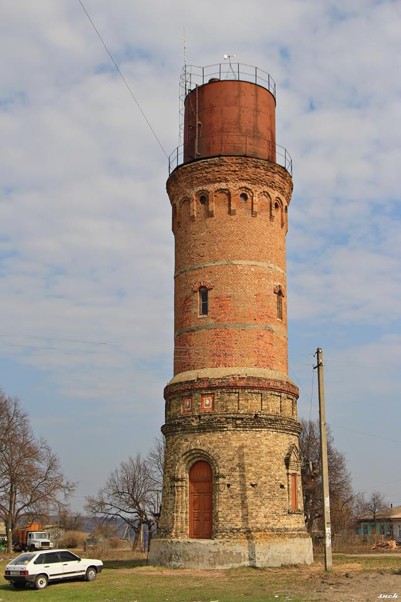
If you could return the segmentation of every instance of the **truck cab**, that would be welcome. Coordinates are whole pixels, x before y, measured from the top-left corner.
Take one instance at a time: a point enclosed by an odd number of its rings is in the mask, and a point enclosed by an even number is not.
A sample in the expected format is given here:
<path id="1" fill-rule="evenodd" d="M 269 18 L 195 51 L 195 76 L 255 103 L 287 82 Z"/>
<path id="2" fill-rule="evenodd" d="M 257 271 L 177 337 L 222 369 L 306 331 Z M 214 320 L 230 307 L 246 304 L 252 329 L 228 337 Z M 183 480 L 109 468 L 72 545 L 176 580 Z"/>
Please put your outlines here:
<path id="1" fill-rule="evenodd" d="M 15 530 L 13 534 L 13 547 L 15 551 L 33 551 L 51 549 L 53 546 L 46 532 L 41 529 L 41 525 L 38 523 L 32 523 L 31 525 L 21 528 Z"/>
<path id="2" fill-rule="evenodd" d="M 26 546 L 27 544 L 27 549 L 33 551 L 33 550 L 48 549 L 53 547 L 53 545 L 48 538 L 47 534 L 42 531 L 31 531 L 27 533 L 27 539 Z"/>

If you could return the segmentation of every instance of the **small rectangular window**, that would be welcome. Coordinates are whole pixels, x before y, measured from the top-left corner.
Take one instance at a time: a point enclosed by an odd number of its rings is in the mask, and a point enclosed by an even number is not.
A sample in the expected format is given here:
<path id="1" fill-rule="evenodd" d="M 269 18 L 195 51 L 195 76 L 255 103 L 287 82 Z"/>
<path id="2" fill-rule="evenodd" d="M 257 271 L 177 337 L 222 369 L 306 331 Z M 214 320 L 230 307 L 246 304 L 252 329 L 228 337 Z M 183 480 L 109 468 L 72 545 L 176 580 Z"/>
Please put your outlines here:
<path id="1" fill-rule="evenodd" d="M 203 316 L 208 314 L 208 289 L 205 287 L 201 287 L 199 290 L 199 314 Z"/>

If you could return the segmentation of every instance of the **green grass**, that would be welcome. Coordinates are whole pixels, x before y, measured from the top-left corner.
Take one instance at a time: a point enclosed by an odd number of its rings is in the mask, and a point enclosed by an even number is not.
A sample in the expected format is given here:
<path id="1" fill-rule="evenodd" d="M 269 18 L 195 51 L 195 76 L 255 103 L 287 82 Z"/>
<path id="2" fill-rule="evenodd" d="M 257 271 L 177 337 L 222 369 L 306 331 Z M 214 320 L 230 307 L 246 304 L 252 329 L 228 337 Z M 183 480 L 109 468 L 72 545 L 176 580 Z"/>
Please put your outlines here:
<path id="1" fill-rule="evenodd" d="M 214 601 L 223 602 L 307 602 L 311 599 L 307 592 L 316 591 L 315 586 L 324 573 L 320 557 L 312 567 L 285 567 L 273 569 L 257 569 L 247 568 L 213 571 L 173 570 L 144 566 L 143 560 L 127 559 L 104 561 L 105 568 L 95 581 L 91 583 L 77 581 L 49 585 L 47 589 L 40 591 L 31 589 L 17 590 L 4 581 L 0 588 L 0 602 L 14 602 L 27 601 L 33 598 L 55 602 L 71 601 L 78 602 L 210 602 Z M 334 570 L 343 572 L 351 567 L 355 570 L 390 570 L 400 567 L 400 556 L 392 558 L 379 556 L 372 558 L 357 558 L 336 555 L 334 559 Z M 6 561 L 1 561 L 0 571 L 3 576 Z"/>
<path id="2" fill-rule="evenodd" d="M 378 554 L 373 556 L 364 556 L 340 554 L 335 554 L 334 559 L 334 564 L 336 568 L 341 568 L 342 565 L 347 565 L 357 563 L 361 569 L 366 570 L 380 571 L 397 570 L 401 569 L 401 554 L 399 553 L 392 556 L 382 555 Z M 323 557 L 315 556 L 315 562 L 321 561 L 323 564 Z"/>

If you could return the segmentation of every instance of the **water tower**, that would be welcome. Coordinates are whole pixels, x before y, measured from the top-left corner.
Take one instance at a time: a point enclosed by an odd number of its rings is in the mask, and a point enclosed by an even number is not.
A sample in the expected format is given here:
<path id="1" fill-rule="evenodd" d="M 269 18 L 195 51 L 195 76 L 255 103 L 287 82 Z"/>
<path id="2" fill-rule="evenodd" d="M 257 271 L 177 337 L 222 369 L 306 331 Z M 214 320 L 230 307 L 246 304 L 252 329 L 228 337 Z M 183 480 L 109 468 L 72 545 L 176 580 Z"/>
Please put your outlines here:
<path id="1" fill-rule="evenodd" d="M 286 253 L 285 242 L 292 189 L 291 158 L 276 142 L 275 119 L 275 83 L 267 73 L 250 66 L 230 63 L 203 68 L 185 66 L 181 80 L 184 145 L 171 156 L 167 189 L 172 208 L 172 227 L 175 239 L 174 374 L 165 389 L 165 425 L 161 428 L 167 441 L 161 516 L 158 531 L 152 542 L 150 559 L 153 564 L 201 568 L 241 566 L 271 566 L 312 562 L 312 546 L 304 522 L 299 445 L 300 427 L 297 416 L 298 389 L 288 377 Z"/>

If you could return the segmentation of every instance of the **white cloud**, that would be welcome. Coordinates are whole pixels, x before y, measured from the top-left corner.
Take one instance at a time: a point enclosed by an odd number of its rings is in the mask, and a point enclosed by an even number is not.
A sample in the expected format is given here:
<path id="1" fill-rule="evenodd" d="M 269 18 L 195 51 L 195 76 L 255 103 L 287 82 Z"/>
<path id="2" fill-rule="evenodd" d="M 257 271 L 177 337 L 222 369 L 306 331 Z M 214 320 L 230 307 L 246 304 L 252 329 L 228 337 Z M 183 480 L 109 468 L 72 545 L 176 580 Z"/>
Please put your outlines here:
<path id="1" fill-rule="evenodd" d="M 59 452 L 71 478 L 85 480 L 94 488 L 101 485 L 108 471 L 128 455 L 149 445 L 163 419 L 162 390 L 172 373 L 173 240 L 169 204 L 165 188 L 168 155 L 178 143 L 179 85 L 185 39 L 189 64 L 205 65 L 224 61 L 223 53 L 238 54 L 236 60 L 269 71 L 277 83 L 277 143 L 286 146 L 294 160 L 294 189 L 288 238 L 289 299 L 291 350 L 302 391 L 300 409 L 308 413 L 311 354 L 323 342 L 332 377 L 341 355 L 348 367 L 340 369 L 328 409 L 345 426 L 358 426 L 362 414 L 375 416 L 374 428 L 381 432 L 387 428 L 384 412 L 376 412 L 377 396 L 396 399 L 400 380 L 393 361 L 399 359 L 400 238 L 399 169 L 400 78 L 401 44 L 399 33 L 400 3 L 368 0 L 317 2 L 306 0 L 232 2 L 221 0 L 218 18 L 211 0 L 196 4 L 176 0 L 168 3 L 88 0 L 84 3 L 160 142 L 155 138 L 78 2 L 3 2 L 0 11 L 0 48 L 5 59 L 1 64 L 0 123 L 4 151 L 0 171 L 0 311 L 5 318 L 0 336 L 0 381 L 10 394 L 20 395 L 34 422 Z M 78 431 L 96 453 L 109 433 L 109 455 L 91 478 L 69 447 L 76 408 L 84 410 L 87 427 L 96 415 L 94 427 Z M 355 460 L 361 452 L 349 438 L 336 432 L 356 472 L 357 485 L 368 489 L 370 477 Z M 369 387 L 376 357 L 386 358 Z M 356 356 L 364 359 L 365 370 L 351 369 Z M 401 503 L 401 489 L 393 492 L 394 502 Z M 391 422 L 397 423 L 397 406 L 393 404 Z M 297 356 L 309 357 L 298 365 Z"/>

